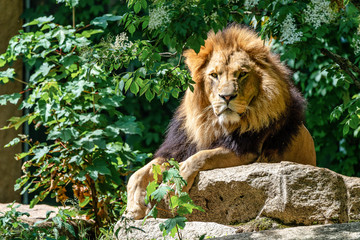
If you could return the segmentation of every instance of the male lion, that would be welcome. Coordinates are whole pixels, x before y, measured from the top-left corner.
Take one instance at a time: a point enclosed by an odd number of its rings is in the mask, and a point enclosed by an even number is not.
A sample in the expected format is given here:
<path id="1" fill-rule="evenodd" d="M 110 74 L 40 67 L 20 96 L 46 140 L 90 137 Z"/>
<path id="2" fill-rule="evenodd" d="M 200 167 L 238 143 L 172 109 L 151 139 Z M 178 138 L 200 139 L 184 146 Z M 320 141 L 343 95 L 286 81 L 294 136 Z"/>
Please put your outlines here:
<path id="1" fill-rule="evenodd" d="M 316 165 L 316 160 L 313 139 L 303 124 L 305 101 L 290 80 L 290 72 L 251 29 L 237 25 L 233 25 L 218 33 L 210 32 L 207 39 L 197 55 L 194 50 L 185 50 L 186 63 L 196 84 L 193 92 L 188 89 L 169 126 L 167 134 L 164 142 L 155 154 L 155 159 L 132 175 L 127 186 L 128 196 L 127 215 L 135 219 L 143 218 L 149 210 L 144 201 L 146 188 L 149 182 L 153 180 L 152 168 L 153 164 L 161 164 L 167 159 L 173 158 L 180 162 L 180 173 L 187 182 L 187 187 L 183 190 L 188 191 L 199 171 L 237 166 L 257 162 L 275 163 L 285 160 L 305 164 Z"/>

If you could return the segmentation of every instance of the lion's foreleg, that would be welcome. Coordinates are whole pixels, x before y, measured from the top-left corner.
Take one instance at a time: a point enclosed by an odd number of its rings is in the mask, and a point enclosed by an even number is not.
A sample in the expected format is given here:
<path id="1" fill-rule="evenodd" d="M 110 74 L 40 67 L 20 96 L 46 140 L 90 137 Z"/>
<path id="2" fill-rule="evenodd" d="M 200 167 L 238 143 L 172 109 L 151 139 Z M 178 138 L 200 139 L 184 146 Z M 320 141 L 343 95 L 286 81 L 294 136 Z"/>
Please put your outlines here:
<path id="1" fill-rule="evenodd" d="M 145 204 L 146 189 L 149 183 L 154 180 L 152 171 L 153 165 L 159 165 L 163 163 L 163 159 L 156 158 L 140 169 L 133 174 L 130 178 L 127 185 L 127 201 L 126 216 L 135 219 L 140 219 L 145 217 L 151 208 Z"/>
<path id="2" fill-rule="evenodd" d="M 240 157 L 233 152 L 227 149 L 221 147 L 216 149 L 206 150 L 200 151 L 190 157 L 185 161 L 180 164 L 180 173 L 183 178 L 187 181 L 187 186 L 182 190 L 188 191 L 193 184 L 195 178 L 199 172 L 199 171 L 230 167 L 248 164 L 253 162 L 257 160 L 258 155 L 250 153 L 244 155 Z"/>

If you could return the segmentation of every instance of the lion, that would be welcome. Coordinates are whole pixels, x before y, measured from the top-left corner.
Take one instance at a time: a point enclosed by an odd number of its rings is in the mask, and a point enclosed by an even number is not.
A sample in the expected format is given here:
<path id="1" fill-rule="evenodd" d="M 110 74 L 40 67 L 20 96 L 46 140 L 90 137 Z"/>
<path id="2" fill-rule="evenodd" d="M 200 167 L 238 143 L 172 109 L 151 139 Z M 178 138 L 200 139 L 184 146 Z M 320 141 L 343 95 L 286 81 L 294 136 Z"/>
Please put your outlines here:
<path id="1" fill-rule="evenodd" d="M 173 158 L 180 163 L 180 174 L 187 182 L 187 186 L 182 190 L 189 191 L 199 171 L 231 167 L 258 162 L 271 163 L 277 163 L 283 161 L 290 161 L 303 164 L 316 165 L 316 157 L 313 139 L 304 125 L 305 100 L 290 80 L 290 72 L 286 66 L 281 63 L 277 55 L 273 54 L 253 30 L 239 25 L 231 25 L 223 30 L 216 33 L 210 31 L 204 45 L 197 54 L 192 48 L 184 52 L 185 62 L 195 83 L 193 91 L 187 90 L 169 125 L 165 140 L 155 154 L 153 160 L 137 171 L 130 178 L 127 187 L 128 199 L 126 215 L 135 219 L 141 219 L 148 213 L 149 209 L 144 200 L 148 183 L 153 180 L 152 166 Z"/>

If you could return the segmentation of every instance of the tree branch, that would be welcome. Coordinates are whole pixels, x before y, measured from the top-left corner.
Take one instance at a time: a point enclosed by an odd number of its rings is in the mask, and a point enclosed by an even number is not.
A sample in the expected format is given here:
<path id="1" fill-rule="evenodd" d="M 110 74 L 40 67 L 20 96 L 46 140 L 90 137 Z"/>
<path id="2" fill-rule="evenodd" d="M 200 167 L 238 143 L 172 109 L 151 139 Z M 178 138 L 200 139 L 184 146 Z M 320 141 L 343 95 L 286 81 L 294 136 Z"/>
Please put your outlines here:
<path id="1" fill-rule="evenodd" d="M 345 71 L 351 78 L 354 82 L 356 86 L 356 87 L 360 89 L 360 82 L 357 78 L 353 73 L 352 71 L 353 71 L 360 75 L 360 69 L 349 61 L 348 59 L 344 58 L 339 55 L 332 52 L 324 48 L 322 48 L 321 51 L 322 54 L 332 59 L 333 61 L 339 65 L 341 69 Z"/>
<path id="2" fill-rule="evenodd" d="M 177 52 L 172 52 L 174 53 L 170 52 L 162 52 L 164 53 L 159 53 L 160 56 L 164 57 L 168 57 L 168 58 L 176 56 Z"/>

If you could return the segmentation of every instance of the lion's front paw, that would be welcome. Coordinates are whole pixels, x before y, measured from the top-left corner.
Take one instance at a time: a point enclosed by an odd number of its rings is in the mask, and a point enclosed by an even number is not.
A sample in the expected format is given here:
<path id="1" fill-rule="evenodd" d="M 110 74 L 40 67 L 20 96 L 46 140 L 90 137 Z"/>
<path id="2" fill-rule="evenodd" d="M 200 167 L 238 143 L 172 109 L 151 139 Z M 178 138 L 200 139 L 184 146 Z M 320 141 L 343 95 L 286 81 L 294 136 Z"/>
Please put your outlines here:
<path id="1" fill-rule="evenodd" d="M 150 209 L 145 206 L 140 204 L 136 205 L 133 205 L 129 206 L 129 203 L 124 214 L 125 217 L 128 218 L 136 220 L 142 219 L 147 215 L 150 210 Z"/>
<path id="2" fill-rule="evenodd" d="M 187 159 L 187 160 L 181 163 L 180 164 L 180 174 L 184 179 L 187 183 L 187 184 L 183 189 L 183 191 L 188 192 L 192 186 L 196 176 L 197 176 L 198 172 L 199 172 L 196 167 L 192 165 L 191 159 Z"/>
<path id="3" fill-rule="evenodd" d="M 149 206 L 145 204 L 146 188 L 146 182 L 142 177 L 141 171 L 139 171 L 132 175 L 129 180 L 127 187 L 127 199 L 128 199 L 127 203 L 127 207 L 124 216 L 136 220 L 144 218 L 150 210 Z"/>

